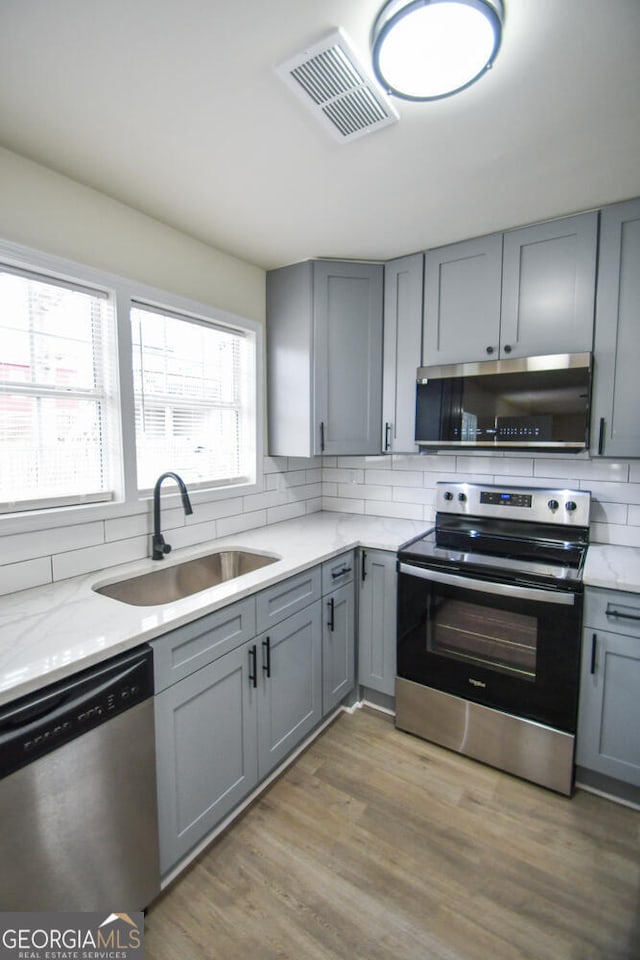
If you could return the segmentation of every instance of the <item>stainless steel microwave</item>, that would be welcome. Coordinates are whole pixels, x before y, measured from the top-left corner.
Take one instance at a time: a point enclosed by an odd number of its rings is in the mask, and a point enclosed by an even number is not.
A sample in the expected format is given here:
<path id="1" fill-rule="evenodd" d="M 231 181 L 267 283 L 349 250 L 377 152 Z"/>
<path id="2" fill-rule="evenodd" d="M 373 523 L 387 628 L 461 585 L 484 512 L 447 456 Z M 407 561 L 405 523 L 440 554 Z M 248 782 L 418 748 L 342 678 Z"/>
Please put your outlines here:
<path id="1" fill-rule="evenodd" d="M 418 368 L 417 375 L 416 443 L 423 448 L 475 447 L 479 448 L 578 451 L 588 447 L 591 376 L 591 353 L 555 355 Z"/>

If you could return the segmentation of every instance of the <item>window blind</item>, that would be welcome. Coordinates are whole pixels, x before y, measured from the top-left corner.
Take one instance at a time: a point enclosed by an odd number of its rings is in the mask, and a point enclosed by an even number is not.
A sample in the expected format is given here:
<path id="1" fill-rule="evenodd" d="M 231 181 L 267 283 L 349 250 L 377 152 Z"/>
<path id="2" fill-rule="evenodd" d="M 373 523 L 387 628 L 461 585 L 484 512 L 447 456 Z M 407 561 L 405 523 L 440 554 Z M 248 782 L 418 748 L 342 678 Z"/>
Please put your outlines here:
<path id="1" fill-rule="evenodd" d="M 160 474 L 167 470 L 177 471 L 190 485 L 229 485 L 252 481 L 255 471 L 255 339 L 249 333 L 136 303 L 131 310 L 132 347 L 138 488 L 142 490 L 150 489 Z"/>
<path id="2" fill-rule="evenodd" d="M 0 264 L 0 512 L 111 499 L 119 466 L 119 442 L 115 416 L 117 398 L 116 349 L 112 303 L 105 292 Z"/>

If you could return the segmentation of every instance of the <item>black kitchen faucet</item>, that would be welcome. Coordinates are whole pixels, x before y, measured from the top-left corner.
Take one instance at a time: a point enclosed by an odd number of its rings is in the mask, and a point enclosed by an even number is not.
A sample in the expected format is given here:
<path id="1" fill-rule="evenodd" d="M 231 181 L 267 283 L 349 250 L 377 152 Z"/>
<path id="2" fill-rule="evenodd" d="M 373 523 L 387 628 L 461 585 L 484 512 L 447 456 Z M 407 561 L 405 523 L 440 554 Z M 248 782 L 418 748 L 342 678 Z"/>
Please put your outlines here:
<path id="1" fill-rule="evenodd" d="M 172 471 L 162 473 L 156 482 L 153 495 L 154 529 L 152 540 L 152 560 L 158 560 L 163 559 L 165 554 L 171 551 L 171 545 L 166 543 L 161 532 L 160 512 L 160 494 L 163 481 L 168 478 L 173 478 L 178 485 L 181 493 L 183 507 L 185 515 L 189 515 L 193 513 L 186 485 L 180 476 Z"/>

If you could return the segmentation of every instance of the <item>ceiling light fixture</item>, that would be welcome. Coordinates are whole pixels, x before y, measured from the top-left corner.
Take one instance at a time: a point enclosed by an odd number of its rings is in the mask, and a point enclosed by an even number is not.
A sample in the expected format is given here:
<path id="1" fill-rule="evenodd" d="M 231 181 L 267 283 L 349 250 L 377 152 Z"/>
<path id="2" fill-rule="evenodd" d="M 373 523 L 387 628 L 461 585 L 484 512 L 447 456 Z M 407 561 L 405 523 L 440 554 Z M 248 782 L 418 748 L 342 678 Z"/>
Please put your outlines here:
<path id="1" fill-rule="evenodd" d="M 425 101 L 443 98 L 468 87 L 491 68 L 500 47 L 504 12 L 502 0 L 396 0 L 389 0 L 381 10 L 374 24 L 372 36 L 373 69 L 378 80 L 389 94 L 406 100 Z"/>

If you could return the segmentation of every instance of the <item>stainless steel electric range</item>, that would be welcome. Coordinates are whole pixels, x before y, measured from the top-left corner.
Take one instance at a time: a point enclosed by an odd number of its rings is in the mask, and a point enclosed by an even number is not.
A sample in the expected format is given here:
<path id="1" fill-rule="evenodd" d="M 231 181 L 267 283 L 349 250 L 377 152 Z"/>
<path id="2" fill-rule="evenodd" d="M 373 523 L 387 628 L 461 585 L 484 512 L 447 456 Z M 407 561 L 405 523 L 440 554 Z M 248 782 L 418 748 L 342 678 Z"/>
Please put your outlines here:
<path id="1" fill-rule="evenodd" d="M 436 522 L 434 530 L 404 545 L 398 552 L 398 604 L 396 724 L 401 729 L 570 796 L 572 791 L 578 694 L 582 600 L 582 573 L 589 537 L 590 494 L 585 491 L 445 482 L 436 484 Z"/>

